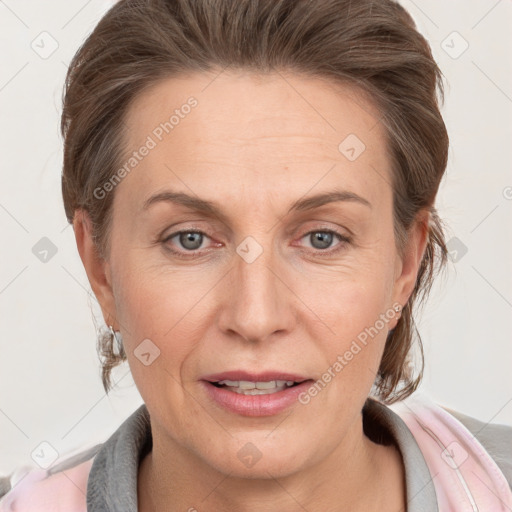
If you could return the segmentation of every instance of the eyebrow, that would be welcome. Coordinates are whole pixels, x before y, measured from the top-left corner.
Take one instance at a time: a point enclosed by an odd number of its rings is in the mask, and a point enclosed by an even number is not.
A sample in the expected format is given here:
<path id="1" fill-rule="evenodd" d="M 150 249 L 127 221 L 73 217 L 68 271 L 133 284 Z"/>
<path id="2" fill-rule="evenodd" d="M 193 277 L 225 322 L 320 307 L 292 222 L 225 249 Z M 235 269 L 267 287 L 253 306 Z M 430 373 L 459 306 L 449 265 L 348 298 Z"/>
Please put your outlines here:
<path id="1" fill-rule="evenodd" d="M 181 205 L 193 210 L 212 216 L 214 216 L 226 221 L 227 217 L 222 211 L 220 207 L 213 202 L 189 195 L 185 193 L 168 190 L 153 195 L 144 202 L 143 210 L 147 210 L 153 205 L 163 202 L 168 202 Z M 352 202 L 372 208 L 371 202 L 351 191 L 337 189 L 332 191 L 321 193 L 296 200 L 289 208 L 287 214 L 296 211 L 305 211 L 320 207 L 335 202 Z"/>

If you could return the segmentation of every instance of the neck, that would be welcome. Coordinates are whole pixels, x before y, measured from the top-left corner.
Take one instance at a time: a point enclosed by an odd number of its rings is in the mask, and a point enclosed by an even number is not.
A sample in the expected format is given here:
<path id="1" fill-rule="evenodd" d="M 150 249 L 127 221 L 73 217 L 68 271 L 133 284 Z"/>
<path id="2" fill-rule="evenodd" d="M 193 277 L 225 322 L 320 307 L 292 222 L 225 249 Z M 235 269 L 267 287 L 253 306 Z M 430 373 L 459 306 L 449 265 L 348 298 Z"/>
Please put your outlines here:
<path id="1" fill-rule="evenodd" d="M 269 472 L 268 478 L 254 479 L 243 478 L 223 474 L 165 436 L 159 434 L 158 429 L 153 429 L 153 449 L 142 461 L 139 470 L 138 487 L 139 511 L 151 512 L 160 510 L 214 512 L 221 510 L 236 510 L 242 512 L 257 510 L 264 512 L 295 512 L 302 509 L 311 512 L 341 511 L 364 512 L 391 510 L 395 512 L 405 510 L 405 489 L 403 463 L 398 450 L 393 446 L 377 445 L 363 434 L 362 419 L 329 455 L 319 463 L 291 474 L 275 478 Z"/>

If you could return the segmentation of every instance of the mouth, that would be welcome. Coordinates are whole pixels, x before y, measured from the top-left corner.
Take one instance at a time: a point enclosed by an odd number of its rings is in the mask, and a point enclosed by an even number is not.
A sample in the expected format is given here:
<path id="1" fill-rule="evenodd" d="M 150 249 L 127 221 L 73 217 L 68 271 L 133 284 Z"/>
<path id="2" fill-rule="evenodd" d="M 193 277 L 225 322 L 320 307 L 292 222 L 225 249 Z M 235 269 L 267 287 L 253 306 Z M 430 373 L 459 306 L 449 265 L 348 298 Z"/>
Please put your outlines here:
<path id="1" fill-rule="evenodd" d="M 307 389 L 314 381 L 310 378 L 303 376 L 277 372 L 253 373 L 237 371 L 205 376 L 201 381 L 208 397 L 225 410 L 245 416 L 267 416 L 278 414 L 292 405 L 296 402 L 299 394 Z"/>

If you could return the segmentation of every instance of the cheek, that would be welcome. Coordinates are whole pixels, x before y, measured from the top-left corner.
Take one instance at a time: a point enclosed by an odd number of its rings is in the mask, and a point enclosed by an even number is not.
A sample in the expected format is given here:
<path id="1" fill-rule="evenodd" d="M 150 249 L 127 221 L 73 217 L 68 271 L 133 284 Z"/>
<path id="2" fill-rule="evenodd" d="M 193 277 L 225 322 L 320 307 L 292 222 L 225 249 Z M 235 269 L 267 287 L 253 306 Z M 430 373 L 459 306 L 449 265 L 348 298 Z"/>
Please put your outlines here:
<path id="1" fill-rule="evenodd" d="M 128 253 L 122 264 L 117 267 L 115 300 L 118 318 L 125 331 L 123 338 L 129 359 L 138 353 L 138 346 L 145 340 L 151 340 L 158 349 L 159 353 L 157 362 L 178 379 L 181 365 L 194 349 L 201 334 L 204 323 L 204 308 L 208 301 L 208 294 L 213 285 L 205 274 L 192 271 L 173 271 L 164 266 L 147 266 L 147 258 L 136 258 L 136 250 L 132 258 Z M 139 370 L 135 363 L 135 371 Z"/>
<path id="2" fill-rule="evenodd" d="M 192 292 L 183 293 L 183 284 L 170 276 L 165 279 L 161 276 L 155 277 L 146 269 L 139 266 L 136 271 L 123 272 L 119 274 L 119 283 L 116 295 L 116 301 L 119 320 L 124 329 L 123 340 L 132 376 L 145 403 L 154 407 L 166 409 L 169 404 L 173 404 L 173 411 L 185 410 L 184 406 L 185 398 L 182 385 L 183 366 L 194 349 L 195 337 L 192 331 L 195 328 L 191 318 L 194 310 L 190 311 L 192 299 L 185 297 Z M 182 415 L 177 412 L 174 419 L 168 418 L 168 425 L 179 430 L 176 425 L 183 420 Z"/>
<path id="3" fill-rule="evenodd" d="M 394 273 L 393 254 L 386 254 L 385 249 L 375 252 L 377 256 L 362 257 L 348 265 L 331 268 L 321 274 L 316 272 L 315 279 L 295 279 L 294 291 L 302 300 L 317 316 L 319 322 L 325 326 L 332 337 L 345 340 L 357 335 L 364 328 L 374 324 L 389 307 L 393 292 Z"/>
<path id="4" fill-rule="evenodd" d="M 335 273 L 331 274 L 330 279 L 322 279 L 309 282 L 298 282 L 298 294 L 315 314 L 316 320 L 305 324 L 310 338 L 316 340 L 317 345 L 323 348 L 325 371 L 344 376 L 336 380 L 335 386 L 348 387 L 361 386 L 366 388 L 372 384 L 380 363 L 388 333 L 396 313 L 391 307 L 394 271 L 392 250 L 388 253 L 384 249 L 376 252 L 383 257 L 370 257 Z"/>

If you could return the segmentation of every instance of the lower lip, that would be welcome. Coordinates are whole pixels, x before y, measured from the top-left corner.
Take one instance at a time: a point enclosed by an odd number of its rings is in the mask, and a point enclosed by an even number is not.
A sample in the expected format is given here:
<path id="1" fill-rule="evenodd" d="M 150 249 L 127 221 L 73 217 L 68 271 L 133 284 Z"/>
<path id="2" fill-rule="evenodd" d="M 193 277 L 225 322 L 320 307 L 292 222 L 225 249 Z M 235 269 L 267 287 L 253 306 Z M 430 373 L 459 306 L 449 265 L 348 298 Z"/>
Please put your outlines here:
<path id="1" fill-rule="evenodd" d="M 250 416 L 254 417 L 275 415 L 285 410 L 296 402 L 299 394 L 311 386 L 312 381 L 308 380 L 289 388 L 273 393 L 261 395 L 246 395 L 220 388 L 207 381 L 201 381 L 207 393 L 218 405 L 231 412 L 246 416 Z"/>

